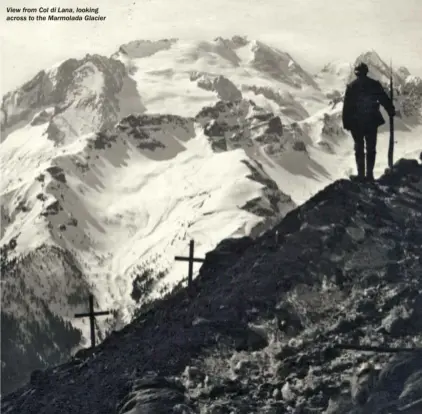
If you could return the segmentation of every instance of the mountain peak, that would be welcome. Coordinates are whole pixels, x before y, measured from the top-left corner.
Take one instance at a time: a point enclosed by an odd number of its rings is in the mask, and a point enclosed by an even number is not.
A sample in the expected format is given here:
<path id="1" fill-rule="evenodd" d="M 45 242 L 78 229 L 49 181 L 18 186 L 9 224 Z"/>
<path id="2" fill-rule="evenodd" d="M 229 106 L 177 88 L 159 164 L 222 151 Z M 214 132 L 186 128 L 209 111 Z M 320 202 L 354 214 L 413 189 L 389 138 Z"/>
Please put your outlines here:
<path id="1" fill-rule="evenodd" d="M 122 53 L 123 55 L 127 55 L 133 58 L 145 58 L 153 55 L 163 50 L 167 50 L 179 41 L 177 38 L 169 38 L 171 39 L 164 38 L 166 39 L 154 40 L 137 40 L 129 42 L 120 46 L 118 52 Z M 112 57 L 116 56 L 115 53 Z"/>
<path id="2" fill-rule="evenodd" d="M 250 44 L 252 55 L 250 65 L 255 69 L 278 81 L 285 83 L 295 88 L 302 88 L 306 86 L 320 90 L 317 84 L 312 78 L 292 57 L 289 53 L 280 50 L 270 46 L 258 40 L 253 40 Z"/>
<path id="3" fill-rule="evenodd" d="M 26 122 L 35 125 L 47 124 L 46 134 L 57 145 L 62 145 L 65 141 L 70 142 L 82 135 L 110 127 L 125 113 L 127 106 L 126 101 L 133 102 L 137 92 L 133 85 L 133 81 L 128 78 L 124 65 L 119 61 L 96 54 L 87 54 L 83 59 L 68 59 L 48 70 L 40 71 L 33 79 L 14 91 L 10 92 L 3 97 L 2 108 L 4 120 L 2 124 L 3 139 L 17 127 Z M 140 112 L 144 110 L 139 96 L 138 103 L 130 108 L 128 112 Z M 121 101 L 122 93 L 126 102 Z"/>
<path id="4" fill-rule="evenodd" d="M 362 62 L 367 64 L 369 69 L 369 76 L 379 81 L 385 85 L 389 83 L 390 76 L 392 75 L 394 84 L 398 87 L 401 87 L 405 81 L 406 77 L 405 73 L 407 69 L 401 67 L 400 70 L 395 70 L 381 58 L 381 56 L 374 50 L 369 50 L 364 52 L 357 57 L 353 65 L 354 68 L 357 65 Z M 354 80 L 354 74 L 352 69 L 349 77 L 349 81 Z"/>
<path id="5" fill-rule="evenodd" d="M 235 35 L 231 37 L 233 38 L 226 38 L 220 37 L 220 36 L 214 39 L 215 42 L 219 42 L 233 49 L 235 49 L 243 47 L 249 44 L 250 42 L 247 36 Z"/>
<path id="6" fill-rule="evenodd" d="M 386 64 L 385 63 L 381 58 L 379 54 L 373 49 L 366 51 L 362 53 L 356 58 L 355 63 L 357 64 L 362 62 L 366 63 L 370 65 L 378 66 L 382 66 Z"/>

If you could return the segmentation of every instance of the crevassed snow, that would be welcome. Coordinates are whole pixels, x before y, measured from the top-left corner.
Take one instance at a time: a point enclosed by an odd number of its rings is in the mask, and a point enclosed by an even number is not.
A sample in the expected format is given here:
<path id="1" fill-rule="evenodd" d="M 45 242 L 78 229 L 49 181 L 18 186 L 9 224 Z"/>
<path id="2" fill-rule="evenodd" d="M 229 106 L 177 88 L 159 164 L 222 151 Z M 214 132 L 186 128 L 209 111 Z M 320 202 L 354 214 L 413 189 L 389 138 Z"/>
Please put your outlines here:
<path id="1" fill-rule="evenodd" d="M 297 82 L 302 85 L 299 95 L 299 99 L 308 101 L 310 96 L 322 106 L 321 101 L 323 97 L 322 93 L 314 88 L 309 82 L 313 82 L 310 76 L 306 75 L 290 56 L 275 49 L 267 47 L 260 42 L 252 41 L 246 43 L 243 47 L 237 47 L 230 42 L 219 39 L 213 41 L 175 41 L 165 48 L 154 45 L 154 54 L 150 53 L 151 44 L 141 42 L 136 49 L 132 51 L 132 46 L 123 49 L 128 53 L 115 53 L 114 57 L 121 60 L 129 69 L 148 112 L 153 113 L 169 112 L 183 116 L 193 116 L 203 107 L 215 102 L 216 93 L 202 90 L 193 82 L 189 79 L 191 72 L 217 73 L 227 77 L 240 89 L 242 85 L 250 85 L 268 87 L 288 92 L 299 92 L 298 89 L 284 82 L 275 80 L 268 76 L 266 70 L 276 72 L 285 66 L 285 72 L 296 78 Z M 271 101 L 261 95 L 258 99 L 265 102 L 267 107 L 272 107 Z M 266 69 L 262 71 L 257 69 L 256 63 L 262 62 Z M 271 66 L 265 63 L 267 54 Z M 256 61 L 257 49 L 260 54 Z"/>

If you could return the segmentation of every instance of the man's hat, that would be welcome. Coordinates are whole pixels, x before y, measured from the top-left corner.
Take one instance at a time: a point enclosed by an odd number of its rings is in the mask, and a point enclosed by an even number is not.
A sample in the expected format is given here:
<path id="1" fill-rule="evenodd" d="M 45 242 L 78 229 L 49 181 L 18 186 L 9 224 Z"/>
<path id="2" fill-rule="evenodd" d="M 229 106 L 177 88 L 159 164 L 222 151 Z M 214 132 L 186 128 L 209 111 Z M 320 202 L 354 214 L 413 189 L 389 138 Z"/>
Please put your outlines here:
<path id="1" fill-rule="evenodd" d="M 356 76 L 363 74 L 363 75 L 367 74 L 369 70 L 367 65 L 365 63 L 361 62 L 355 67 L 354 72 Z"/>

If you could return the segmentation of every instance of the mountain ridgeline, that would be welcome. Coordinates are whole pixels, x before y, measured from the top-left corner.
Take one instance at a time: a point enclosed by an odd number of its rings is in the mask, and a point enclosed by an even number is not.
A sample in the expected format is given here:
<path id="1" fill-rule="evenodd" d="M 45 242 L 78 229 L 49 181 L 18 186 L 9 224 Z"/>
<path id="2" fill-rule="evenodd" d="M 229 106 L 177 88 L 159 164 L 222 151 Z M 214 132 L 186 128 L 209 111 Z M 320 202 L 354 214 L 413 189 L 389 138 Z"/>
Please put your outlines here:
<path id="1" fill-rule="evenodd" d="M 291 269 L 291 291 L 311 271 L 318 284 L 327 270 L 310 267 L 305 251 L 308 242 L 317 250 L 322 264 L 332 248 L 339 259 L 337 289 L 343 295 L 343 256 L 343 246 L 329 243 L 331 230 L 346 238 L 340 218 L 350 196 L 354 201 L 360 192 L 374 204 L 380 195 L 391 197 L 383 186 L 361 189 L 340 179 L 349 175 L 353 164 L 351 139 L 340 124 L 344 86 L 351 78 L 350 63 L 329 63 L 316 75 L 307 72 L 289 53 L 256 40 L 238 36 L 205 41 L 184 41 L 176 39 L 128 42 L 109 57 L 91 53 L 80 59 L 68 59 L 38 73 L 33 79 L 3 97 L 1 109 L 1 257 L 2 283 L 1 388 L 11 412 L 23 402 L 13 391 L 29 382 L 42 392 L 56 374 L 78 384 L 83 380 L 104 391 L 100 382 L 119 391 L 103 403 L 93 402 L 93 411 L 112 413 L 134 374 L 137 379 L 149 370 L 147 360 L 133 361 L 136 373 L 120 372 L 114 385 L 99 377 L 99 384 L 83 367 L 97 357 L 82 351 L 76 359 L 71 356 L 89 344 L 89 321 L 74 318 L 74 314 L 87 311 L 89 293 L 95 295 L 95 309 L 113 309 L 113 315 L 97 320 L 99 342 L 114 330 L 107 341 L 120 349 L 122 338 L 137 325 L 127 325 L 146 310 L 161 316 L 164 302 L 176 305 L 175 316 L 188 309 L 186 326 L 175 322 L 174 329 L 165 323 L 155 333 L 146 328 L 157 351 L 171 365 L 163 367 L 165 375 L 173 372 L 171 355 L 165 338 L 174 336 L 173 349 L 177 355 L 185 345 L 180 336 L 185 329 L 202 350 L 201 329 L 216 337 L 203 337 L 207 345 L 220 335 L 223 342 L 208 362 L 223 366 L 225 352 L 231 352 L 232 340 L 265 343 L 247 328 L 244 313 L 253 284 L 259 293 L 261 279 L 274 276 L 272 259 L 285 256 L 285 269 Z M 396 128 L 401 140 L 396 146 L 396 159 L 419 157 L 422 108 L 422 81 L 402 67 L 392 72 L 396 93 Z M 190 240 L 195 239 L 195 256 L 208 258 L 203 267 L 194 266 L 194 277 L 206 285 L 206 302 L 178 302 L 187 272 L 186 263 L 173 261 L 176 255 L 186 255 Z M 293 226 L 295 214 L 310 208 L 318 197 L 327 198 L 331 194 L 338 209 L 318 207 L 317 224 L 305 224 L 300 229 Z M 373 50 L 355 59 L 369 63 L 371 75 L 388 87 L 390 69 Z M 176 395 L 192 398 L 192 411 L 223 402 L 227 396 L 199 397 L 175 368 L 186 390 Z M 271 251 L 276 227 L 281 247 L 294 234 L 310 234 L 303 247 L 292 245 L 287 253 L 277 247 L 266 268 L 266 254 Z M 214 327 L 190 327 L 197 308 L 205 319 L 214 312 L 224 314 Z M 420 169 L 406 160 L 386 181 L 407 175 L 402 172 L 409 167 L 416 182 Z M 381 130 L 377 176 L 384 170 L 386 143 Z M 246 251 L 264 255 L 242 268 L 240 259 Z M 307 309 L 307 315 L 291 316 L 300 329 L 314 320 Z M 362 238 L 362 225 L 350 229 L 350 249 L 354 248 L 354 237 Z M 97 373 L 110 373 L 114 366 L 101 357 Z M 264 393 L 286 393 L 286 388 L 261 384 Z M 272 313 L 271 295 L 265 301 L 263 292 L 256 309 L 260 315 L 265 302 Z M 401 208 L 419 196 L 393 195 L 400 201 Z M 248 273 L 262 265 L 268 274 L 263 278 Z M 137 349 L 147 357 L 152 351 L 142 340 Z M 232 371 L 216 374 L 217 383 L 232 377 Z M 58 365 L 73 358 L 68 371 Z M 240 338 L 230 340 L 235 325 Z M 279 300 L 294 303 L 295 297 L 283 297 Z M 57 397 L 56 404 L 74 404 Z M 171 295 L 163 302 L 155 301 L 165 294 Z M 267 359 L 268 347 L 258 354 Z M 228 304 L 220 303 L 218 297 L 227 297 Z M 197 358 L 188 349 L 185 358 Z M 151 370 L 159 370 L 151 358 Z M 241 275 L 248 287 L 242 290 Z M 215 288 L 215 303 L 210 299 Z"/>

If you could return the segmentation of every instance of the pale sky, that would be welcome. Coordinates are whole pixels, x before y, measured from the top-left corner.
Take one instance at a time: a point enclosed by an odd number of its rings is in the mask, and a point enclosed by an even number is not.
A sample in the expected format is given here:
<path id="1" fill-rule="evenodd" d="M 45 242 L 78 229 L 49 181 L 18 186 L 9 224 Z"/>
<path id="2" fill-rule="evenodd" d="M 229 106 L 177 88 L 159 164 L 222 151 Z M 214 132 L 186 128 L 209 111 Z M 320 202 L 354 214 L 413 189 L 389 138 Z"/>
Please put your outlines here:
<path id="1" fill-rule="evenodd" d="M 13 0 L 2 5 L 0 13 L 1 25 L 0 57 L 1 61 L 0 90 L 2 94 L 17 87 L 35 75 L 38 71 L 66 58 L 82 58 L 86 53 L 111 54 L 123 43 L 138 39 L 154 39 L 176 37 L 210 40 L 218 36 L 246 35 L 250 38 L 265 41 L 288 52 L 306 68 L 312 70 L 332 60 L 352 61 L 362 50 L 375 49 L 387 63 L 392 57 L 394 66 L 407 66 L 413 74 L 422 76 L 422 0 L 129 0 Z M 99 7 L 101 15 L 107 16 L 105 22 L 6 22 L 6 7 L 57 7 Z"/>

